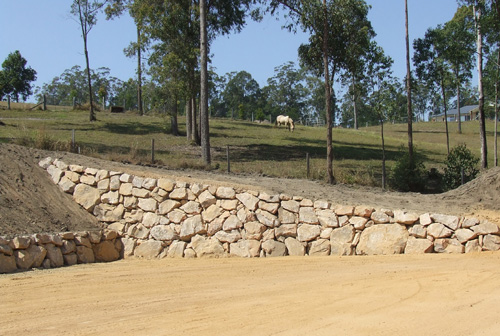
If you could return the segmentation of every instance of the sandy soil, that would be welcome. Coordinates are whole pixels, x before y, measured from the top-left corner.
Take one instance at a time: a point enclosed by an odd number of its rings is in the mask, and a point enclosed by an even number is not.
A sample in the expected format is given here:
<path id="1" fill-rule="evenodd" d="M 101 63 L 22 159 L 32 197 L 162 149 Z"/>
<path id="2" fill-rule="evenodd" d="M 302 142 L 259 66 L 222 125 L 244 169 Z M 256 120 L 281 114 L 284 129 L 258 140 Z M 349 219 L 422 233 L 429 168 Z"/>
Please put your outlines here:
<path id="1" fill-rule="evenodd" d="M 74 335 L 381 335 L 496 335 L 500 329 L 498 302 L 500 295 L 500 289 L 498 285 L 500 253 L 481 253 L 473 255 L 443 255 L 364 257 L 319 257 L 251 259 L 137 260 L 124 260 L 108 264 L 94 264 L 0 276 L 0 298 L 1 334 Z"/>
<path id="2" fill-rule="evenodd" d="M 299 335 L 494 335 L 500 330 L 499 307 L 500 253 L 484 253 L 470 255 L 446 255 L 355 257 L 316 257 L 260 259 L 128 260 L 105 264 L 80 265 L 52 270 L 37 270 L 0 276 L 0 335 L 29 334 L 48 335 Z M 278 192 L 352 205 L 365 204 L 379 208 L 402 209 L 457 214 L 473 214 L 499 222 L 500 171 L 493 169 L 457 191 L 439 195 L 401 194 L 372 189 L 325 185 L 317 182 L 267 178 L 260 176 L 239 176 L 189 171 L 168 171 L 158 168 L 130 166 L 64 153 L 51 153 L 0 143 L 0 235 L 20 233 L 71 231 L 98 228 L 97 222 L 54 185 L 43 170 L 36 165 L 40 159 L 49 156 L 61 158 L 67 162 L 149 176 L 170 176 L 176 179 L 223 185 L 237 185 L 242 188 Z"/>

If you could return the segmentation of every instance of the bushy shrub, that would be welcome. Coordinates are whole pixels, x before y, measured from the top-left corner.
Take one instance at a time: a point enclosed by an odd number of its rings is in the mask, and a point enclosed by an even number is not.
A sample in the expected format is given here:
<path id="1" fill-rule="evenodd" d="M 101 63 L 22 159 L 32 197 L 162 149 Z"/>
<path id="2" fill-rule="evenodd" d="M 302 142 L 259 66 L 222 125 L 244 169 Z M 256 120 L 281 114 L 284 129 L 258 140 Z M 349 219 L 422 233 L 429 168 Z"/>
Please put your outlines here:
<path id="1" fill-rule="evenodd" d="M 408 192 L 408 191 L 419 192 L 424 191 L 427 173 L 423 161 L 423 157 L 414 149 L 413 158 L 413 162 L 410 162 L 408 150 L 401 146 L 399 153 L 399 158 L 396 162 L 391 171 L 389 182 L 390 187 L 399 191 Z"/>
<path id="2" fill-rule="evenodd" d="M 467 183 L 476 177 L 479 171 L 476 167 L 479 161 L 479 158 L 474 156 L 464 143 L 452 148 L 445 162 L 444 177 L 443 176 L 444 188 L 447 190 L 453 189 L 459 187 L 462 183 L 462 169 L 463 173 L 464 183 Z"/>

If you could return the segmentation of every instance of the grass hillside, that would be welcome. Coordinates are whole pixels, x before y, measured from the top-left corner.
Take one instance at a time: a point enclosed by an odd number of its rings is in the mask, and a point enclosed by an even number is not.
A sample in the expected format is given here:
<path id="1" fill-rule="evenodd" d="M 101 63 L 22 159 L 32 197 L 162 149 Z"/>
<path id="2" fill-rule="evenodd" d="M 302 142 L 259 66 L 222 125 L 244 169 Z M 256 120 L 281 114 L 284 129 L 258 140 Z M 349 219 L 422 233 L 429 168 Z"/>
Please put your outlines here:
<path id="1" fill-rule="evenodd" d="M 52 150 L 70 150 L 72 129 L 81 154 L 112 160 L 137 164 L 151 164 L 151 141 L 155 140 L 155 164 L 174 169 L 183 168 L 208 169 L 227 171 L 226 149 L 229 145 L 231 172 L 297 178 L 306 178 L 306 154 L 310 155 L 310 178 L 324 180 L 326 176 L 326 129 L 297 125 L 294 133 L 283 128 L 277 129 L 273 125 L 213 118 L 210 122 L 212 157 L 212 167 L 205 167 L 200 160 L 201 152 L 199 147 L 188 143 L 185 136 L 175 137 L 169 134 L 170 123 L 168 118 L 161 116 L 139 116 L 132 113 L 116 114 L 97 112 L 98 122 L 88 122 L 88 111 L 52 111 L 0 110 L 0 120 L 6 125 L 0 126 L 0 142 L 10 142 Z M 381 146 L 380 127 L 365 127 L 358 130 L 337 128 L 333 130 L 335 176 L 339 182 L 344 183 L 377 186 L 381 185 Z M 413 123 L 415 149 L 424 156 L 426 167 L 442 169 L 446 154 L 446 137 L 443 123 Z M 389 170 L 398 157 L 401 146 L 407 144 L 407 124 L 386 124 L 385 135 L 387 164 Z M 463 134 L 457 134 L 457 123 L 450 123 L 450 148 L 463 142 L 478 158 L 480 153 L 478 121 L 462 123 Z M 493 122 L 487 122 L 489 167 L 493 166 Z M 185 134 L 185 120 L 179 116 L 180 133 Z"/>

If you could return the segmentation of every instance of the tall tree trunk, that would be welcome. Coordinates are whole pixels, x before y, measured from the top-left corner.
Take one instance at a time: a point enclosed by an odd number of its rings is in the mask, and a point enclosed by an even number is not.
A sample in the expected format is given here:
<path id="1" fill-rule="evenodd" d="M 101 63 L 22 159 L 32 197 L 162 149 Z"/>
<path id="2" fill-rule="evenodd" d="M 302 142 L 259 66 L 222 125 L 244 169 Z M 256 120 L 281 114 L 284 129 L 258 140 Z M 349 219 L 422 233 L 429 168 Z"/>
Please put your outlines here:
<path id="1" fill-rule="evenodd" d="M 477 56 L 478 80 L 479 102 L 479 120 L 480 132 L 481 154 L 481 165 L 484 170 L 488 167 L 487 156 L 487 142 L 485 126 L 484 100 L 483 77 L 482 70 L 483 72 L 483 48 L 482 44 L 483 42 L 481 22 L 480 22 L 482 13 L 480 8 L 473 6 L 476 26 L 477 40 Z"/>
<path id="2" fill-rule="evenodd" d="M 447 109 L 446 96 L 444 84 L 444 80 L 441 80 L 441 87 L 443 99 L 443 103 L 445 122 L 446 139 L 447 147 L 447 154 L 449 154 L 450 153 L 449 138 L 448 119 L 447 118 Z"/>
<path id="3" fill-rule="evenodd" d="M 192 135 L 192 131 L 191 127 L 192 121 L 192 115 L 191 108 L 192 110 L 191 103 L 192 105 L 192 100 L 193 99 L 190 98 L 186 99 L 185 111 L 186 119 L 186 137 L 189 142 L 193 140 Z"/>
<path id="4" fill-rule="evenodd" d="M 494 142 L 494 165 L 498 167 L 498 153 L 497 148 L 498 128 L 499 108 L 498 104 L 499 94 L 499 89 L 500 67 L 500 41 L 497 45 L 498 50 L 497 53 L 497 74 L 495 85 L 495 119 Z M 498 14 L 499 18 L 500 16 L 500 11 Z"/>
<path id="5" fill-rule="evenodd" d="M 174 99 L 174 103 L 172 107 L 171 118 L 171 134 L 175 136 L 179 136 L 178 123 L 177 117 L 178 113 L 178 109 L 177 96 L 175 96 Z"/>
<path id="6" fill-rule="evenodd" d="M 93 107 L 92 89 L 91 82 L 91 78 L 89 62 L 89 58 L 87 45 L 87 41 L 88 31 L 86 18 L 82 11 L 82 5 L 79 0 L 78 5 L 80 23 L 82 32 L 82 36 L 84 41 L 84 53 L 86 61 L 86 69 L 88 84 L 89 97 L 90 107 L 90 112 L 89 119 L 91 122 L 96 120 L 96 118 Z M 88 7 L 85 11 L 88 12 Z"/>
<path id="7" fill-rule="evenodd" d="M 327 137 L 327 166 L 328 184 L 335 184 L 335 179 L 333 173 L 333 159 L 332 136 L 332 127 L 331 104 L 331 92 L 329 79 L 328 54 L 327 55 L 328 47 L 328 22 L 326 0 L 323 0 L 324 21 L 323 30 L 323 61 L 325 84 L 324 82 L 325 87 L 326 111 Z"/>
<path id="8" fill-rule="evenodd" d="M 357 109 L 356 98 L 357 100 L 356 91 L 355 84 L 356 86 L 354 75 L 352 80 L 353 92 L 352 98 L 353 102 L 353 106 L 354 122 L 354 129 L 358 129 Z"/>
<path id="9" fill-rule="evenodd" d="M 407 76 L 407 105 L 408 127 L 408 146 L 410 165 L 413 166 L 413 144 L 412 123 L 413 115 L 412 111 L 411 90 L 411 80 L 410 57 L 409 39 L 408 22 L 408 2 L 409 1 L 405 0 L 405 20 L 406 42 L 406 54 Z"/>
<path id="10" fill-rule="evenodd" d="M 142 100 L 142 75 L 141 54 L 141 31 L 139 25 L 137 25 L 137 52 L 138 64 L 137 68 L 138 82 L 137 92 L 138 106 L 139 113 L 141 116 L 144 115 Z"/>
<path id="11" fill-rule="evenodd" d="M 384 121 L 381 117 L 380 121 L 381 129 L 382 153 L 382 188 L 385 189 L 386 187 L 386 159 L 385 148 L 384 129 Z"/>
<path id="12" fill-rule="evenodd" d="M 207 59 L 208 51 L 207 26 L 206 0 L 200 0 L 200 59 L 201 57 L 200 64 L 201 90 L 200 97 L 200 110 L 201 130 L 200 135 L 201 139 L 202 159 L 204 163 L 208 165 L 211 163 L 209 129 L 208 106 L 208 76 Z"/>
<path id="13" fill-rule="evenodd" d="M 460 107 L 461 92 L 460 83 L 457 83 L 457 106 L 458 124 L 458 133 L 460 134 L 462 133 L 461 122 L 461 114 L 460 110 L 461 106 Z"/>
<path id="14" fill-rule="evenodd" d="M 200 138 L 200 134 L 198 126 L 197 115 L 198 106 L 197 105 L 196 98 L 193 96 L 191 99 L 191 132 L 192 140 L 197 146 L 201 145 Z"/>

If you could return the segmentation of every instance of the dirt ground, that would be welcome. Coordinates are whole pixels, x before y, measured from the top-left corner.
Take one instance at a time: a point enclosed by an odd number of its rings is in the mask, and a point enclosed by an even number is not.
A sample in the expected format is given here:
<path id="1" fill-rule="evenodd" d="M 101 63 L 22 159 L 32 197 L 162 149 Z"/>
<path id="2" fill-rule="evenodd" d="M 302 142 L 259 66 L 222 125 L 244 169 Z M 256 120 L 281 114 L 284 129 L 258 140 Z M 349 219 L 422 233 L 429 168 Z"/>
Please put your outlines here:
<path id="1" fill-rule="evenodd" d="M 373 335 L 496 335 L 500 329 L 499 308 L 500 289 L 498 285 L 500 253 L 485 252 L 472 255 L 434 255 L 411 256 L 404 255 L 375 257 L 362 256 L 350 257 L 295 257 L 242 259 L 124 260 L 107 264 L 92 264 L 0 276 L 1 318 L 0 335 L 28 334 L 41 335 Z"/>
<path id="2" fill-rule="evenodd" d="M 260 259 L 240 259 L 236 258 L 179 260 L 121 260 L 115 263 L 82 265 L 49 270 L 37 270 L 0 276 L 0 335 L 27 333 L 39 335 L 139 335 L 396 335 L 494 335 L 500 330 L 499 307 L 500 252 L 468 255 L 377 256 L 373 257 L 292 257 Z M 66 153 L 53 153 L 0 143 L 0 235 L 5 236 L 18 233 L 73 231 L 98 228 L 98 223 L 56 187 L 37 164 L 40 159 L 49 156 L 73 163 L 148 176 L 170 176 L 175 179 L 221 185 L 237 185 L 241 188 L 277 192 L 352 205 L 364 204 L 380 208 L 399 209 L 460 215 L 473 214 L 500 223 L 500 169 L 491 169 L 474 181 L 452 192 L 439 195 L 404 194 L 343 185 L 331 186 L 312 181 L 268 178 L 260 176 L 240 176 L 190 171 L 168 171 L 157 168 L 124 165 Z"/>

